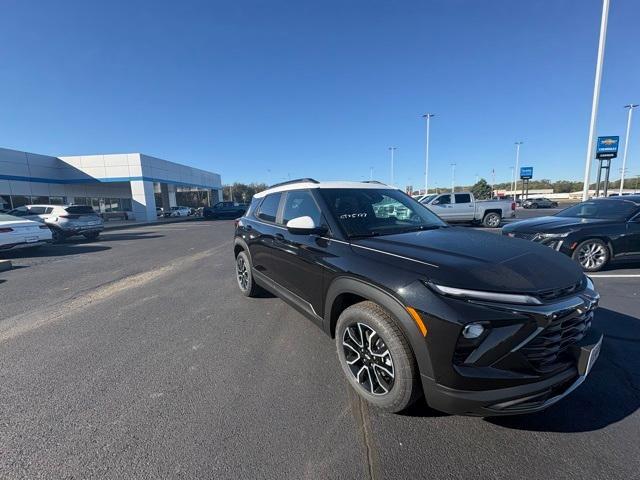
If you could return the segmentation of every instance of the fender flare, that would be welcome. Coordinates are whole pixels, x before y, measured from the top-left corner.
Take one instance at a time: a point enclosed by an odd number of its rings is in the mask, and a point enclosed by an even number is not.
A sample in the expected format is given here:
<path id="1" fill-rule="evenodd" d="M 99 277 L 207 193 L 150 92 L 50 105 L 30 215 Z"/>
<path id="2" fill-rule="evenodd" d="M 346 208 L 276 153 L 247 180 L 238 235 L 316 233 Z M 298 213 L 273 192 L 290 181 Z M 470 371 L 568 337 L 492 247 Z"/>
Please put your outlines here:
<path id="1" fill-rule="evenodd" d="M 433 370 L 426 341 L 420 332 L 417 326 L 406 310 L 404 304 L 397 298 L 381 288 L 359 279 L 351 277 L 338 277 L 330 285 L 325 296 L 324 313 L 324 330 L 333 338 L 335 334 L 335 325 L 337 318 L 332 323 L 332 308 L 337 297 L 342 294 L 349 293 L 357 295 L 378 304 L 391 314 L 399 326 L 410 345 L 417 362 L 420 373 L 433 378 Z"/>
<path id="2" fill-rule="evenodd" d="M 251 262 L 252 263 L 251 253 L 248 245 L 245 240 L 240 237 L 235 237 L 234 242 L 234 253 L 237 246 L 240 246 L 246 252 Z"/>

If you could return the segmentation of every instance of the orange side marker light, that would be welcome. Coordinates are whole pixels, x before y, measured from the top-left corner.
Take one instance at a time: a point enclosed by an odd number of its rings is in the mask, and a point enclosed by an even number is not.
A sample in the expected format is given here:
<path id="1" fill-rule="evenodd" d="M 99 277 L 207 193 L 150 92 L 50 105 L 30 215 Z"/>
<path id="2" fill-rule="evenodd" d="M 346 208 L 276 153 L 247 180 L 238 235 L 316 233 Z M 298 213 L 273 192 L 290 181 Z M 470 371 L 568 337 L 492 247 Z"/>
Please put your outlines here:
<path id="1" fill-rule="evenodd" d="M 418 327 L 424 337 L 426 337 L 427 333 L 427 328 L 419 314 L 414 308 L 410 307 L 406 307 L 407 312 L 408 312 Z"/>

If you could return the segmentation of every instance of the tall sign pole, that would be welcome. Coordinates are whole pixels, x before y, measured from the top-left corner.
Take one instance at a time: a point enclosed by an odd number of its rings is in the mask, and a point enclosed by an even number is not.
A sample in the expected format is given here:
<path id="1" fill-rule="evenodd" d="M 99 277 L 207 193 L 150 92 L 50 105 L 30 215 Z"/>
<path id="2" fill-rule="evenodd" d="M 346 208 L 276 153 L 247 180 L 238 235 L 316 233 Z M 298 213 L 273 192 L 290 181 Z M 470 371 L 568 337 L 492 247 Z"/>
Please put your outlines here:
<path id="1" fill-rule="evenodd" d="M 391 181 L 391 185 L 394 186 L 394 156 L 395 152 L 397 149 L 397 147 L 389 147 L 389 149 L 391 153 L 391 165 L 390 167 L 391 173 L 390 177 Z"/>
<path id="2" fill-rule="evenodd" d="M 516 157 L 515 172 L 519 172 L 519 158 L 520 146 L 524 143 L 521 141 L 517 141 L 519 142 L 515 142 L 516 148 Z M 513 190 L 514 192 L 513 199 L 515 202 L 517 196 L 516 192 L 518 184 L 518 182 L 517 177 L 514 177 L 514 186 Z"/>
<path id="3" fill-rule="evenodd" d="M 435 116 L 435 114 L 427 113 L 421 116 L 426 119 L 426 128 L 425 151 L 425 195 L 429 194 L 428 193 L 428 183 L 429 161 L 429 155 L 430 133 L 430 119 Z"/>
<path id="4" fill-rule="evenodd" d="M 582 200 L 586 201 L 589 196 L 590 173 L 593 154 L 594 138 L 595 134 L 602 75 L 602 68 L 604 57 L 609 7 L 610 0 L 603 0 L 603 5 L 600 32 L 597 61 L 596 68 L 592 104 L 587 151 L 585 163 L 583 190 Z"/>
<path id="5" fill-rule="evenodd" d="M 632 117 L 633 109 L 639 106 L 636 104 L 629 104 L 624 107 L 628 109 L 628 115 L 626 131 L 625 140 L 625 147 L 623 155 L 623 160 L 622 164 L 621 177 L 619 191 L 620 197 L 623 193 L 624 183 L 626 164 L 629 144 L 629 140 Z"/>

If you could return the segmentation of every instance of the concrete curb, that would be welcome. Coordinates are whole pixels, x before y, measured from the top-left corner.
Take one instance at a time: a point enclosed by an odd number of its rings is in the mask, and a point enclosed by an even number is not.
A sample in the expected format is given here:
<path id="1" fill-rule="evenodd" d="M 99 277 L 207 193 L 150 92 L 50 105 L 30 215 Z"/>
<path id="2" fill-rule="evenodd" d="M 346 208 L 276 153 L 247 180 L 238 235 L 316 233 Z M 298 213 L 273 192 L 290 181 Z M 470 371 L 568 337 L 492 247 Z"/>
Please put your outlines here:
<path id="1" fill-rule="evenodd" d="M 9 260 L 0 260 L 0 272 L 2 272 L 7 271 L 12 269 L 12 262 Z"/>

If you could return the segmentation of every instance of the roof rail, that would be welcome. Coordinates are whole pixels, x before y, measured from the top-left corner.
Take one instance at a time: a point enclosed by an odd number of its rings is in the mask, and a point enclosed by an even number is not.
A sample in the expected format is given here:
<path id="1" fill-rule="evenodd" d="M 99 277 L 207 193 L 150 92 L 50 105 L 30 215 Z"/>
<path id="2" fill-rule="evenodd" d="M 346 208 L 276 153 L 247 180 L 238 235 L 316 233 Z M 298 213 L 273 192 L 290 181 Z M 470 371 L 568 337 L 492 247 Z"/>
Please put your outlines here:
<path id="1" fill-rule="evenodd" d="M 269 189 L 286 185 L 298 183 L 314 183 L 316 184 L 321 183 L 316 180 L 312 178 L 298 178 L 300 179 L 296 179 L 283 182 L 274 184 L 268 187 Z"/>
<path id="2" fill-rule="evenodd" d="M 361 182 L 362 183 L 373 183 L 382 185 L 386 185 L 385 183 L 377 180 L 366 180 Z"/>

